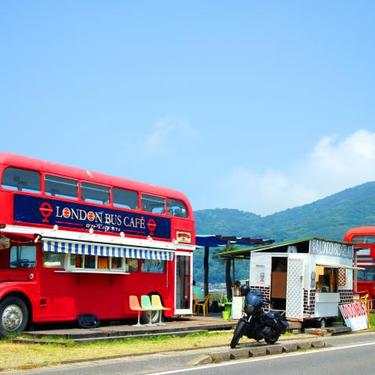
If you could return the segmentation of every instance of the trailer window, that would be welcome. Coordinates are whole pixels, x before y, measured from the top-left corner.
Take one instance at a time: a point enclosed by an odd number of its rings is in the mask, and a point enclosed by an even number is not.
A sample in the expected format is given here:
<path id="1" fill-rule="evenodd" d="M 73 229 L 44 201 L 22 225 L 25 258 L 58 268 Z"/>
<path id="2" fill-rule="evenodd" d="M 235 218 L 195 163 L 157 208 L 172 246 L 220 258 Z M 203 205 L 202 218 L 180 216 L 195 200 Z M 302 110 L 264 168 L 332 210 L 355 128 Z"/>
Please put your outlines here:
<path id="1" fill-rule="evenodd" d="M 317 265 L 315 270 L 316 278 L 316 292 L 321 293 L 333 293 L 337 292 L 338 268 L 332 268 L 328 266 Z"/>
<path id="2" fill-rule="evenodd" d="M 22 191 L 27 192 L 40 193 L 40 176 L 38 172 L 15 168 L 9 167 L 3 172 L 2 183 L 2 188 L 12 190 Z"/>
<path id="3" fill-rule="evenodd" d="M 73 180 L 50 175 L 45 175 L 45 191 L 46 195 L 74 199 L 78 199 L 78 181 Z"/>

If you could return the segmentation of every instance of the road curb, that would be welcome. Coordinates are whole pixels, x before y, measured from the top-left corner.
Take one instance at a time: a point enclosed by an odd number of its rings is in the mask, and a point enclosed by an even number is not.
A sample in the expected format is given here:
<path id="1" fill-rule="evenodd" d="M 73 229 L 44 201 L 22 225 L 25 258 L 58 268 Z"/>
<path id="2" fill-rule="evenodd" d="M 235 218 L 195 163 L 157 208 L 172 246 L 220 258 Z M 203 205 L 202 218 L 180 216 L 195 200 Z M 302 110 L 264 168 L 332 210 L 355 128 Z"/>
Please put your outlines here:
<path id="1" fill-rule="evenodd" d="M 300 350 L 311 350 L 332 346 L 323 340 L 305 340 L 300 342 L 289 342 L 272 345 L 256 346 L 249 346 L 236 349 L 229 349 L 224 351 L 208 353 L 194 361 L 193 365 L 195 366 L 213 363 L 218 363 L 226 361 L 257 357 L 294 352 Z"/>

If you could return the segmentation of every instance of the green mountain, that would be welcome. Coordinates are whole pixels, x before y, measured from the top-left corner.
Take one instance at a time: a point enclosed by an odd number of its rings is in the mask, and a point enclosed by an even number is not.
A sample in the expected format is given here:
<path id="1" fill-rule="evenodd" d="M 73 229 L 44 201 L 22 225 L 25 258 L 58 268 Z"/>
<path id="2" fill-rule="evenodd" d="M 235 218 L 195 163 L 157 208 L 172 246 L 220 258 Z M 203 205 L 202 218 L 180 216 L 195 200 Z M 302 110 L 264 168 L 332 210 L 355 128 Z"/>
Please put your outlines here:
<path id="1" fill-rule="evenodd" d="M 232 209 L 209 209 L 195 211 L 196 229 L 196 234 L 211 234 L 232 235 L 268 239 L 273 239 L 277 242 L 313 236 L 317 236 L 332 239 L 342 240 L 346 230 L 352 227 L 368 225 L 375 225 L 375 182 L 369 182 L 364 184 L 351 188 L 309 204 L 275 213 L 264 217 L 248 212 Z M 224 282 L 224 266 L 222 261 L 213 255 L 221 249 L 211 249 L 210 254 L 210 268 L 209 277 L 211 283 Z M 196 250 L 194 261 L 194 278 L 198 281 L 203 281 L 202 250 Z M 248 270 L 248 261 L 236 262 L 236 278 L 241 279 L 247 278 Z"/>

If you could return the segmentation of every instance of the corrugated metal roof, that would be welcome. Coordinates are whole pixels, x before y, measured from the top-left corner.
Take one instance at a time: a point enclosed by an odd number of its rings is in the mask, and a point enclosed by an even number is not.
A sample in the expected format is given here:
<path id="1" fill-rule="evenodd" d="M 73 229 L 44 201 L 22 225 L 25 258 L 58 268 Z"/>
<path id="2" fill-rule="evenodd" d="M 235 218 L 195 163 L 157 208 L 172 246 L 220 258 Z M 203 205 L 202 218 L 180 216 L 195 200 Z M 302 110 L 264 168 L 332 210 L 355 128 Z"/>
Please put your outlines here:
<path id="1" fill-rule="evenodd" d="M 288 241 L 280 243 L 274 243 L 266 245 L 258 246 L 247 248 L 236 249 L 230 250 L 226 250 L 216 254 L 218 256 L 228 258 L 250 258 L 250 252 L 257 252 L 270 250 L 279 248 L 284 247 L 296 245 L 304 242 L 308 242 L 312 240 L 318 240 L 337 243 L 344 244 L 349 244 L 346 242 L 335 240 L 327 239 L 319 237 L 309 237 L 306 238 Z"/>

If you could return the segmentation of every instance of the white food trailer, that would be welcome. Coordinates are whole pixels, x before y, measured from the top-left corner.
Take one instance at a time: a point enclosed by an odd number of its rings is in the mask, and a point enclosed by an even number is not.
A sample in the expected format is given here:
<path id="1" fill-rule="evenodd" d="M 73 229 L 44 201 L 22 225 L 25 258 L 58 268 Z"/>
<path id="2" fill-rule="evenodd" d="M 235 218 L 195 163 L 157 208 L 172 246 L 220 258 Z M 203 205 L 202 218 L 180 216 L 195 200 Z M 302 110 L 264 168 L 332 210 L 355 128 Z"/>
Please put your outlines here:
<path id="1" fill-rule="evenodd" d="M 287 319 L 301 321 L 305 319 L 322 319 L 339 316 L 339 304 L 349 303 L 353 302 L 353 247 L 347 243 L 317 238 L 309 238 L 295 241 L 259 247 L 250 252 L 250 273 L 249 284 L 251 290 L 260 290 L 266 298 L 272 300 L 272 308 L 276 309 L 285 310 Z"/>

